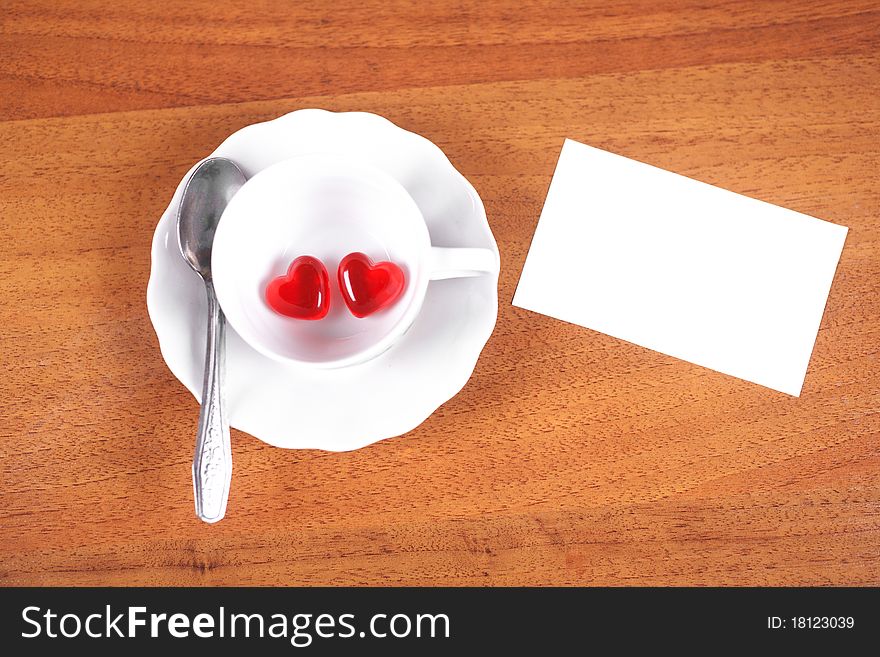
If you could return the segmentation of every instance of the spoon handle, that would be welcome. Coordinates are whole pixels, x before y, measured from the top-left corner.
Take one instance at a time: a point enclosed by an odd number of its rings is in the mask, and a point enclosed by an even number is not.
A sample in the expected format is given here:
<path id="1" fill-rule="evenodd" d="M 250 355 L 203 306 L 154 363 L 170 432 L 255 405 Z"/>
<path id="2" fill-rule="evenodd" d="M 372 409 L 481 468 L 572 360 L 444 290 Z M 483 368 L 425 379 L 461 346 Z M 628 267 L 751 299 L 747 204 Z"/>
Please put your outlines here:
<path id="1" fill-rule="evenodd" d="M 230 488 L 232 468 L 232 461 L 229 426 L 227 421 L 223 388 L 225 368 L 225 318 L 217 300 L 212 282 L 208 279 L 206 286 L 208 305 L 208 327 L 201 409 L 192 471 L 196 516 L 208 523 L 215 523 L 224 517 Z"/>

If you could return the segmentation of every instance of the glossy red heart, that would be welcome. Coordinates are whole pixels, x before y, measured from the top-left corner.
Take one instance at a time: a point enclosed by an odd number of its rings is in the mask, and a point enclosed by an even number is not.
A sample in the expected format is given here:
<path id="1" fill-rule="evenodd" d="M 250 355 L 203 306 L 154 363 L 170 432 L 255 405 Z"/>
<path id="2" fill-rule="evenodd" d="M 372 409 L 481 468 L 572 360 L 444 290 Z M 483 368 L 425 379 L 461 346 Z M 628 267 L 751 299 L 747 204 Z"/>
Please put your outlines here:
<path id="1" fill-rule="evenodd" d="M 330 288 L 328 271 L 321 261 L 314 257 L 305 255 L 296 258 L 289 267 L 286 275 L 273 279 L 266 288 L 266 301 L 275 312 L 292 318 L 308 320 L 320 320 L 328 314 L 330 305 Z"/>
<path id="2" fill-rule="evenodd" d="M 382 262 L 374 263 L 366 254 L 355 252 L 344 257 L 338 268 L 338 282 L 344 301 L 349 309 L 356 317 L 363 318 L 388 307 L 398 300 L 405 288 L 405 278 L 403 270 L 397 265 L 391 262 Z"/>

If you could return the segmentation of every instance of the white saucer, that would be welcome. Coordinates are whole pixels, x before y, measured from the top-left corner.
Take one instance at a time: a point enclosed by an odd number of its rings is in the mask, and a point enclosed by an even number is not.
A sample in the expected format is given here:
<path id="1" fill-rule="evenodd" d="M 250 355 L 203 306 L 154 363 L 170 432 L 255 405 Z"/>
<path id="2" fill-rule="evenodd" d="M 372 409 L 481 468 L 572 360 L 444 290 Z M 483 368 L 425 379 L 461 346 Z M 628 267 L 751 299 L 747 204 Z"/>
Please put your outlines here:
<path id="1" fill-rule="evenodd" d="M 496 322 L 498 270 L 482 276 L 431 282 L 421 312 L 408 332 L 389 350 L 365 364 L 334 370 L 310 370 L 274 361 L 251 349 L 229 326 L 227 334 L 226 400 L 231 425 L 270 444 L 286 448 L 313 448 L 334 451 L 352 450 L 412 430 L 465 385 Z M 374 114 L 354 112 L 337 113 L 307 108 L 271 121 L 252 125 L 235 132 L 211 154 L 235 160 L 248 177 L 281 160 L 308 153 L 351 154 L 393 175 L 407 190 L 423 212 L 434 246 L 497 248 L 477 192 L 433 143 Z M 147 291 L 148 312 L 159 339 L 162 355 L 173 374 L 198 398 L 201 393 L 207 311 L 203 284 L 184 262 L 178 250 L 175 218 L 186 174 L 157 226 L 152 245 L 152 269 Z"/>

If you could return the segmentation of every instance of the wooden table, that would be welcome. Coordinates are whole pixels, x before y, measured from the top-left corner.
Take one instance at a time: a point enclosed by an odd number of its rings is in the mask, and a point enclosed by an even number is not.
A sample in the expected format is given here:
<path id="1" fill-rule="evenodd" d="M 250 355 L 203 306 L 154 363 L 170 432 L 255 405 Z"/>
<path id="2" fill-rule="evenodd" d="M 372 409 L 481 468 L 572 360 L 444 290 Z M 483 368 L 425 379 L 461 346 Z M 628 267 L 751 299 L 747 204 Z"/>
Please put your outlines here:
<path id="1" fill-rule="evenodd" d="M 0 500 L 0 584 L 367 584 L 442 585 L 877 584 L 880 579 L 880 73 L 880 8 L 876 2 L 763 3 L 690 0 L 577 3 L 514 2 L 396 3 L 383 1 L 280 3 L 5 1 L 0 22 Z M 197 405 L 164 365 L 144 306 L 152 231 L 183 173 L 233 131 L 299 107 L 374 111 L 438 143 L 481 194 L 503 257 L 498 324 L 467 387 L 412 433 L 349 454 L 280 450 L 233 431 L 236 470 L 228 517 L 217 526 L 202 525 L 193 515 L 190 472 Z M 801 398 L 794 398 L 511 306 L 510 302 L 562 142 L 565 136 L 850 227 Z"/>

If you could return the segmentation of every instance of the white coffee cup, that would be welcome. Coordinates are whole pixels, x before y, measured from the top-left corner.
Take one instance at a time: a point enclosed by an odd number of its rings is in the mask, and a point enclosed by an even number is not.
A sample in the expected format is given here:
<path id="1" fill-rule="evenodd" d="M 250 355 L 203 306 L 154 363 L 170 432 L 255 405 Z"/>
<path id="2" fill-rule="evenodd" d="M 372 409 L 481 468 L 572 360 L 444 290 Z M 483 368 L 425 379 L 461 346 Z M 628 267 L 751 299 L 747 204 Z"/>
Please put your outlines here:
<path id="1" fill-rule="evenodd" d="M 358 161 L 324 154 L 300 156 L 274 164 L 253 176 L 229 202 L 216 230 L 212 258 L 213 279 L 218 299 L 230 325 L 252 348 L 276 360 L 317 368 L 347 367 L 373 359 L 394 344 L 416 320 L 431 280 L 473 276 L 497 270 L 497 254 L 490 249 L 432 246 L 424 217 L 406 189 L 387 173 Z M 337 282 L 337 267 L 344 256 L 353 252 L 363 252 L 375 262 L 392 261 L 403 269 L 406 281 L 404 292 L 393 305 L 362 319 L 352 315 L 344 303 Z M 265 288 L 272 279 L 285 274 L 292 260 L 303 255 L 315 256 L 327 267 L 331 283 L 329 315 L 318 321 L 298 320 L 278 314 L 265 301 Z"/>

